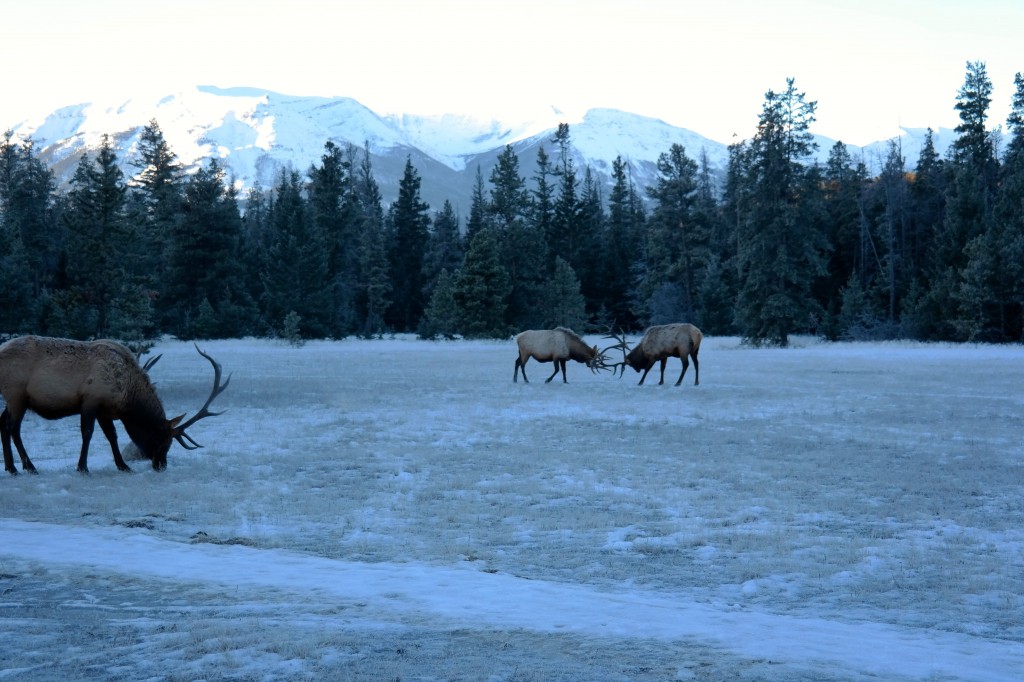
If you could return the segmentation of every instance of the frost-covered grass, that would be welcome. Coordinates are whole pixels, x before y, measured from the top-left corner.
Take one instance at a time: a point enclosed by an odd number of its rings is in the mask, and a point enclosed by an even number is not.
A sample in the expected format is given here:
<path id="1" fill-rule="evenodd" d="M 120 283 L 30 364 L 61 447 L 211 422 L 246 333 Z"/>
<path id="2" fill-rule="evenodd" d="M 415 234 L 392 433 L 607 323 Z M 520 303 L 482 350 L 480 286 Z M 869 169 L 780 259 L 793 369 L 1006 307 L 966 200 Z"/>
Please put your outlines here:
<path id="1" fill-rule="evenodd" d="M 709 338 L 701 351 L 701 385 L 672 387 L 680 366 L 673 360 L 660 387 L 655 369 L 642 387 L 632 371 L 620 380 L 570 364 L 568 385 L 542 383 L 552 367 L 529 363 L 530 384 L 513 383 L 513 342 L 344 341 L 310 343 L 298 348 L 262 340 L 203 344 L 235 377 L 215 406 L 229 411 L 191 429 L 204 450 L 172 449 L 165 473 L 133 461 L 134 475 L 117 473 L 102 436 L 94 436 L 88 477 L 75 473 L 79 438 L 75 419 L 49 423 L 30 416 L 23 435 L 40 475 L 0 479 L 0 631 L 4 635 L 0 679 L 403 679 L 445 680 L 808 679 L 1017 679 L 1024 660 L 1024 348 L 913 344 L 821 344 L 808 339 L 787 350 L 745 348 L 730 338 Z M 153 373 L 169 415 L 195 411 L 207 394 L 213 374 L 189 343 L 166 342 Z"/>

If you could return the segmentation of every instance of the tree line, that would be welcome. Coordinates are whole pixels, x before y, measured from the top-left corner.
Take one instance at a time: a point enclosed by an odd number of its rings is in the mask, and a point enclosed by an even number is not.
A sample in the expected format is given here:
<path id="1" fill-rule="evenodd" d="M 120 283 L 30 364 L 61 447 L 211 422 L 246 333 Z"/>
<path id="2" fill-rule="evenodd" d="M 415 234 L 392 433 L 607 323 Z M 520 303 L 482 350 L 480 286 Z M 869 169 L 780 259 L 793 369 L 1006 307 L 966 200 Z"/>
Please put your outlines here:
<path id="1" fill-rule="evenodd" d="M 957 97 L 958 136 L 944 159 L 935 152 L 930 130 L 915 168 L 908 170 L 897 140 L 891 141 L 880 172 L 874 176 L 838 141 L 823 165 L 809 161 L 816 147 L 809 130 L 818 107 L 787 78 L 785 91 L 767 91 L 754 137 L 731 145 L 725 177 L 713 172 L 705 155 L 694 159 L 678 144 L 659 155 L 655 183 L 638 189 L 625 159 L 614 158 L 608 187 L 574 163 L 570 127 L 561 123 L 548 147 L 540 146 L 527 179 L 512 145 L 504 148 L 488 178 L 477 168 L 468 216 L 460 216 L 449 201 L 434 210 L 421 200 L 419 173 L 407 158 L 396 201 L 385 207 L 367 150 L 326 142 L 321 160 L 306 171 L 283 170 L 272 188 L 253 187 L 240 195 L 216 159 L 187 173 L 153 120 L 144 129 L 126 175 L 108 137 L 95 153 L 83 155 L 67 188 L 58 192 L 52 171 L 40 161 L 31 140 L 16 140 L 9 130 L 0 141 L 0 286 L 7 301 L 0 311 L 0 332 L 143 340 L 167 333 L 182 338 L 280 336 L 295 340 L 412 332 L 424 337 L 504 337 L 526 328 L 639 329 L 650 324 L 690 320 L 710 334 L 734 334 L 751 343 L 786 345 L 793 334 L 814 334 L 833 339 L 905 338 L 1003 342 L 1024 340 L 1024 77 L 1017 73 L 1005 151 L 986 128 L 992 86 L 983 62 L 970 62 Z"/>

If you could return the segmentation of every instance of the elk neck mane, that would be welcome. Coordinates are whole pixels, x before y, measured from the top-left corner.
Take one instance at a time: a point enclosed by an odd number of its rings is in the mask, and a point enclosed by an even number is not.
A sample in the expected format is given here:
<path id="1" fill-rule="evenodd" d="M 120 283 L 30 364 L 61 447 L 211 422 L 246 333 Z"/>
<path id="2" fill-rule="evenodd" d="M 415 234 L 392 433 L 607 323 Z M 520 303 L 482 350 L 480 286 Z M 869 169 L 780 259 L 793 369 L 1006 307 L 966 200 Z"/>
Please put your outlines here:
<path id="1" fill-rule="evenodd" d="M 555 330 L 563 333 L 566 338 L 571 359 L 584 362 L 590 359 L 593 355 L 593 349 L 584 342 L 582 338 L 571 329 L 564 327 L 556 327 Z"/>

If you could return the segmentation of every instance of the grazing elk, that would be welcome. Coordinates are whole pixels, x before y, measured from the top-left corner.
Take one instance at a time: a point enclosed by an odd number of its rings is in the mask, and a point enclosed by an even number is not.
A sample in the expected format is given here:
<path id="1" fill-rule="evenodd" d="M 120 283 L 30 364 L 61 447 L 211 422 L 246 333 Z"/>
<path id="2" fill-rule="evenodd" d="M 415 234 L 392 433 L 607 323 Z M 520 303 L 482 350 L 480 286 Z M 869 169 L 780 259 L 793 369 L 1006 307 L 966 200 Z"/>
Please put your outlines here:
<path id="1" fill-rule="evenodd" d="M 13 439 L 25 471 L 36 471 L 25 450 L 20 431 L 26 411 L 32 411 L 47 419 L 58 419 L 76 414 L 81 416 L 82 445 L 77 470 L 87 472 L 87 456 L 94 425 L 98 422 L 111 447 L 115 464 L 120 471 L 130 471 L 118 447 L 114 420 L 120 420 L 132 442 L 158 471 L 165 468 L 171 441 L 176 439 L 186 450 L 201 447 L 185 430 L 203 418 L 220 414 L 208 409 L 214 399 L 227 388 L 230 378 L 222 384 L 220 364 L 196 346 L 196 350 L 213 365 L 214 385 L 206 404 L 191 418 L 183 423 L 184 414 L 169 420 L 147 373 L 159 356 L 140 366 L 134 354 L 121 344 L 108 340 L 85 342 L 55 338 L 27 336 L 13 339 L 0 346 L 0 391 L 5 403 L 0 422 L 5 469 L 12 475 L 16 473 L 11 445 Z"/>
<path id="2" fill-rule="evenodd" d="M 551 330 L 529 330 L 521 332 L 515 337 L 518 347 L 518 355 L 515 362 L 514 383 L 518 381 L 518 374 L 521 368 L 524 381 L 528 383 L 525 368 L 527 362 L 531 357 L 540 362 L 554 362 L 554 372 L 544 382 L 548 383 L 561 371 L 563 378 L 563 383 L 567 383 L 566 374 L 566 361 L 570 359 L 585 364 L 594 372 L 599 356 L 597 346 L 589 347 L 573 330 L 561 327 Z"/>
<path id="3" fill-rule="evenodd" d="M 612 335 L 608 338 L 616 338 L 620 342 L 606 349 L 601 353 L 602 358 L 608 350 L 618 348 L 626 352 L 624 361 L 613 366 L 630 366 L 637 372 L 644 371 L 638 385 L 642 385 L 648 373 L 656 362 L 660 362 L 661 379 L 659 385 L 664 383 L 664 374 L 668 357 L 679 357 L 682 362 L 682 371 L 675 385 L 680 386 L 689 365 L 689 357 L 692 357 L 696 375 L 694 385 L 699 385 L 699 371 L 698 354 L 703 335 L 696 326 L 686 323 L 678 323 L 650 327 L 646 330 L 640 342 L 630 350 L 623 335 Z"/>

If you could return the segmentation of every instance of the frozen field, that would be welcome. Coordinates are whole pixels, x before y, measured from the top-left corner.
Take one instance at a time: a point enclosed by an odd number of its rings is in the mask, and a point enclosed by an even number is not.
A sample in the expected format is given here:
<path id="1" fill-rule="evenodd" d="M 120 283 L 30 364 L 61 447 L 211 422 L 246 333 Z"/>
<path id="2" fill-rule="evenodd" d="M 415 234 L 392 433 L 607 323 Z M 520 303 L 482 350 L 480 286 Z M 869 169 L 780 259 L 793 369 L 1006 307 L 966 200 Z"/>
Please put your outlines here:
<path id="1" fill-rule="evenodd" d="M 701 351 L 701 385 L 673 387 L 680 365 L 672 359 L 662 387 L 654 369 L 643 387 L 632 370 L 622 380 L 570 363 L 568 384 L 543 382 L 552 366 L 528 363 L 531 384 L 513 383 L 514 342 L 342 341 L 293 347 L 263 340 L 202 343 L 235 377 L 214 407 L 228 411 L 189 430 L 205 448 L 191 453 L 173 445 L 165 473 L 133 461 L 134 475 L 117 472 L 100 430 L 94 436 L 88 477 L 74 472 L 80 440 L 77 421 L 28 418 L 22 435 L 40 474 L 0 478 L 0 680 L 833 680 L 1020 680 L 1024 670 L 1024 348 L 910 344 L 822 344 L 804 339 L 788 350 L 743 348 L 732 338 L 709 338 Z M 152 373 L 170 416 L 197 409 L 208 394 L 213 372 L 189 343 L 167 342 Z"/>

